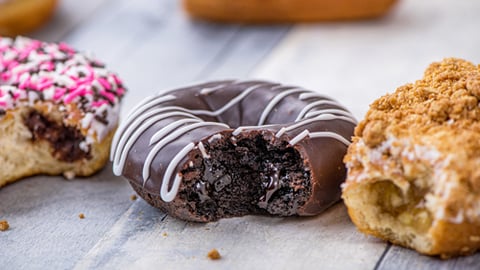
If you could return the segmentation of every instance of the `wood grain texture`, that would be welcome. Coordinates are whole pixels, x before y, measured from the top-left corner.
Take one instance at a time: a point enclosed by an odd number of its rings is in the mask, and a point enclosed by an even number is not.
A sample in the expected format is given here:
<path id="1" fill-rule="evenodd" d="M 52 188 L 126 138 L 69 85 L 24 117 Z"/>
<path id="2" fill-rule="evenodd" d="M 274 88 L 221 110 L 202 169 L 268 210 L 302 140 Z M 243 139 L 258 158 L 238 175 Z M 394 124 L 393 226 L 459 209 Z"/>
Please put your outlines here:
<path id="1" fill-rule="evenodd" d="M 384 244 L 376 240 L 362 241 L 364 237 L 359 235 L 349 221 L 343 204 L 338 204 L 320 216 L 312 218 L 280 218 L 251 216 L 240 218 L 227 219 L 207 224 L 187 223 L 165 216 L 157 210 L 150 207 L 143 201 L 137 201 L 102 240 L 77 264 L 76 269 L 147 269 L 153 265 L 161 265 L 167 269 L 313 269 L 321 265 L 323 269 L 371 269 L 375 262 L 371 252 Z M 214 248 L 218 249 L 223 258 L 218 261 L 211 261 L 206 256 L 209 251 Z"/>
<path id="2" fill-rule="evenodd" d="M 475 270 L 479 269 L 480 261 L 480 254 L 476 254 L 471 256 L 456 258 L 448 260 L 442 260 L 436 257 L 423 256 L 414 251 L 405 249 L 397 246 L 392 246 L 386 254 L 382 261 L 378 265 L 377 270 L 416 269 L 448 270 Z"/>
<path id="3" fill-rule="evenodd" d="M 75 264 L 76 258 L 82 257 L 132 204 L 129 197 L 133 193 L 126 182 L 113 176 L 109 165 L 102 171 L 90 178 L 80 178 L 68 181 L 61 177 L 32 177 L 7 186 L 0 190 L 0 219 L 7 219 L 10 225 L 10 229 L 0 234 L 0 269 L 69 269 Z M 80 213 L 85 214 L 85 219 L 78 218 Z"/>

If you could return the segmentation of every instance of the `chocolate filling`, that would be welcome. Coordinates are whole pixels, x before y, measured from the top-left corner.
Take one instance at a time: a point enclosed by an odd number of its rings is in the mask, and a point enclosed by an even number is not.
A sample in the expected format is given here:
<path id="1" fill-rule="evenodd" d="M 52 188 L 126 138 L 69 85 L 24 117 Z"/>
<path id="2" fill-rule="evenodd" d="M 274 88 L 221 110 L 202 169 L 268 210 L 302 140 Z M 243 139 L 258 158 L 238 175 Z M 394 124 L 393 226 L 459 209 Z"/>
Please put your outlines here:
<path id="1" fill-rule="evenodd" d="M 74 162 L 83 159 L 91 159 L 90 147 L 86 152 L 80 148 L 80 143 L 86 139 L 77 128 L 62 125 L 50 120 L 46 117 L 37 111 L 33 110 L 24 116 L 24 123 L 32 133 L 32 141 L 41 140 L 45 140 L 49 142 L 53 150 L 52 154 L 57 160 L 68 162 Z"/>
<path id="2" fill-rule="evenodd" d="M 209 157 L 204 157 L 200 151 L 195 151 L 191 159 L 193 163 L 187 168 L 182 171 L 185 185 L 179 192 L 179 197 L 187 202 L 191 212 L 211 221 L 223 217 L 242 216 L 248 214 L 263 214 L 267 213 L 284 216 L 295 215 L 297 208 L 305 204 L 311 193 L 310 172 L 304 165 L 300 154 L 285 142 L 278 141 L 274 143 L 268 142 L 261 134 L 231 142 L 233 137 L 217 140 L 212 144 L 204 142 L 205 152 Z"/>

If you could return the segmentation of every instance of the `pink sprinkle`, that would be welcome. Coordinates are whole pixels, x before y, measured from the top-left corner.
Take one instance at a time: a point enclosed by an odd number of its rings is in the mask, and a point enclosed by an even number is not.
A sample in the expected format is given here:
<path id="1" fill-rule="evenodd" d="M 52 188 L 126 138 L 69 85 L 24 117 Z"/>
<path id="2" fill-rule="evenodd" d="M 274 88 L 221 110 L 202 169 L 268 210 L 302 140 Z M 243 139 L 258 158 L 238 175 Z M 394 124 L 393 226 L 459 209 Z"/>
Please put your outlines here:
<path id="1" fill-rule="evenodd" d="M 55 92 L 53 96 L 53 98 L 56 102 L 58 100 L 65 94 L 66 90 L 65 88 L 57 88 L 56 87 Z"/>
<path id="2" fill-rule="evenodd" d="M 98 107 L 97 108 L 102 106 L 103 105 L 108 103 L 108 101 L 104 100 L 99 100 L 101 101 L 96 101 L 92 102 L 92 106 L 94 107 Z"/>
<path id="3" fill-rule="evenodd" d="M 4 72 L 0 74 L 2 82 L 3 81 L 8 81 L 11 77 L 12 76 L 11 71 L 7 71 L 5 72 Z"/>
<path id="4" fill-rule="evenodd" d="M 75 50 L 71 47 L 65 43 L 59 43 L 58 47 L 59 47 L 60 50 L 73 54 L 75 53 Z"/>
<path id="5" fill-rule="evenodd" d="M 53 82 L 51 81 L 45 81 L 37 85 L 37 89 L 39 90 L 43 90 L 52 86 L 53 84 Z"/>
<path id="6" fill-rule="evenodd" d="M 111 88 L 111 86 L 106 79 L 102 78 L 97 78 L 97 82 L 98 80 L 99 82 L 106 90 L 110 90 Z"/>
<path id="7" fill-rule="evenodd" d="M 21 89 L 24 89 L 30 86 L 30 76 L 28 76 L 27 79 L 26 79 L 22 82 L 20 83 L 18 87 Z"/>
<path id="8" fill-rule="evenodd" d="M 0 101 L 0 106 L 5 107 L 7 106 L 7 103 L 4 101 Z"/>
<path id="9" fill-rule="evenodd" d="M 101 92 L 100 90 L 100 94 L 109 100 L 109 101 L 114 102 L 115 100 L 115 95 L 106 91 L 102 90 Z"/>
<path id="10" fill-rule="evenodd" d="M 52 71 L 54 69 L 54 65 L 53 63 L 49 61 L 50 62 L 45 62 L 41 64 L 40 68 L 48 71 Z"/>
<path id="11" fill-rule="evenodd" d="M 123 84 L 122 80 L 117 76 L 116 75 L 112 75 L 113 78 L 116 84 L 119 85 Z"/>
<path id="12" fill-rule="evenodd" d="M 119 96 L 121 96 L 127 91 L 123 88 L 118 88 L 117 91 L 116 91 Z"/>
<path id="13" fill-rule="evenodd" d="M 19 65 L 19 62 L 15 61 L 12 61 L 8 63 L 8 69 L 12 69 Z"/>
<path id="14" fill-rule="evenodd" d="M 88 70 L 88 74 L 89 73 L 87 77 L 90 79 L 91 82 L 94 78 L 95 73 L 93 69 L 90 65 L 87 65 L 86 68 Z"/>

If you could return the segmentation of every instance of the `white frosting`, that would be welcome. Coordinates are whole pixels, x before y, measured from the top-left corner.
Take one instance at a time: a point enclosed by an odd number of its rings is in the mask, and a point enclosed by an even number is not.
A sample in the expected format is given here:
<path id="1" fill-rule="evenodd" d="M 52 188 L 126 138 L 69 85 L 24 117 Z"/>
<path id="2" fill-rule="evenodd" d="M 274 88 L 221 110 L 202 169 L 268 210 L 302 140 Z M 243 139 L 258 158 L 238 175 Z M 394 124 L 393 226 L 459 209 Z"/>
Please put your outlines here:
<path id="1" fill-rule="evenodd" d="M 342 136 L 336 133 L 332 132 L 326 132 L 328 131 L 322 132 L 310 132 L 307 130 L 305 130 L 289 141 L 289 145 L 294 145 L 301 141 L 307 137 L 312 138 L 332 138 L 337 140 L 348 146 L 350 145 L 350 141 L 346 139 Z"/>
<path id="2" fill-rule="evenodd" d="M 301 93 L 306 91 L 305 89 L 297 88 L 294 89 L 285 91 L 276 95 L 267 105 L 261 115 L 257 125 L 263 125 L 263 124 L 270 113 L 277 104 L 284 98 L 289 95 L 291 95 L 297 93 Z"/>
<path id="3" fill-rule="evenodd" d="M 145 184 L 148 180 L 150 176 L 150 168 L 153 161 L 156 156 L 160 150 L 173 140 L 184 134 L 189 131 L 193 130 L 200 127 L 213 126 L 219 126 L 223 127 L 228 130 L 229 126 L 221 123 L 209 122 L 200 122 L 184 126 L 174 131 L 166 136 L 157 143 L 155 145 L 150 151 L 145 161 L 142 172 L 143 179 Z M 169 166 L 171 166 L 174 161 L 172 161 Z M 178 162 L 175 166 L 178 166 Z M 171 176 L 166 179 L 170 179 Z M 167 175 L 167 173 L 164 174 Z"/>

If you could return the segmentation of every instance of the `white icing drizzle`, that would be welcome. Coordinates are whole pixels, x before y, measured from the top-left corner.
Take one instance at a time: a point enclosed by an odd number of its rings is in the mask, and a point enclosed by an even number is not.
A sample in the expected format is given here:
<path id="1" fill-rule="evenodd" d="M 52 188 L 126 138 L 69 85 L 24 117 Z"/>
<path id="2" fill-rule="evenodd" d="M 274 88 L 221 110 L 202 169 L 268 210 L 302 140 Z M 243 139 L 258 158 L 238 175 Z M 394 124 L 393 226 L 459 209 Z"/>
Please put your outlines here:
<path id="1" fill-rule="evenodd" d="M 302 120 L 309 111 L 318 106 L 323 105 L 333 105 L 339 107 L 340 107 L 339 103 L 335 101 L 327 100 L 320 100 L 311 103 L 304 107 L 300 113 L 298 115 L 295 121 L 296 122 Z"/>
<path id="2" fill-rule="evenodd" d="M 214 111 L 200 110 L 186 110 L 189 112 L 196 115 L 204 115 L 213 117 L 217 116 L 221 114 L 230 108 L 234 105 L 239 102 L 248 95 L 255 90 L 266 84 L 258 84 L 253 86 L 252 86 L 243 91 L 243 92 L 231 100 L 222 107 Z"/>
<path id="3" fill-rule="evenodd" d="M 150 168 L 153 160 L 161 149 L 165 146 L 170 142 L 175 139 L 189 131 L 193 130 L 197 128 L 209 126 L 219 126 L 223 127 L 227 129 L 230 127 L 225 124 L 213 122 L 200 122 L 184 126 L 167 135 L 157 143 L 155 145 L 150 151 L 145 161 L 142 172 L 143 180 L 144 180 L 143 184 L 144 186 L 146 182 L 150 176 Z M 170 165 L 174 162 L 172 161 Z M 167 173 L 164 174 L 167 175 Z"/>
<path id="4" fill-rule="evenodd" d="M 175 99 L 175 97 L 171 95 L 166 96 L 162 97 L 155 96 L 147 97 L 132 109 L 130 111 L 127 118 L 118 128 L 112 140 L 112 148 L 110 154 L 110 160 L 114 160 L 115 155 L 117 152 L 117 148 L 124 144 L 119 144 L 120 137 L 126 137 L 127 140 L 129 137 L 124 135 L 125 130 L 130 126 L 132 121 L 139 117 L 139 115 L 143 113 L 153 106 L 155 106 L 151 104 L 159 105 L 158 104 Z M 120 173 L 115 175 L 121 175 L 121 171 Z M 147 108 L 141 108 L 145 106 Z M 115 166 L 114 169 L 115 172 Z"/>
<path id="5" fill-rule="evenodd" d="M 284 98 L 289 95 L 291 95 L 297 93 L 306 92 L 306 89 L 296 88 L 294 89 L 288 90 L 278 94 L 268 103 L 261 115 L 257 125 L 263 125 L 263 124 L 270 113 L 277 104 Z"/>
<path id="6" fill-rule="evenodd" d="M 172 160 L 168 166 L 164 175 L 160 191 L 161 198 L 166 202 L 171 202 L 176 196 L 178 192 L 179 187 L 183 177 L 177 173 L 175 176 L 171 191 L 168 189 L 169 187 L 171 175 L 174 174 L 174 171 L 182 159 L 194 148 L 195 144 L 194 143 L 190 143 L 182 149 Z"/>
<path id="7" fill-rule="evenodd" d="M 189 118 L 185 118 L 187 119 L 181 119 L 177 121 L 175 121 L 165 126 L 158 131 L 153 135 L 152 136 L 149 142 L 149 145 L 152 145 L 156 143 L 167 135 L 173 132 L 177 129 L 185 124 L 190 123 L 197 123 L 202 122 L 202 120 Z"/>
<path id="8" fill-rule="evenodd" d="M 241 126 L 235 129 L 232 133 L 233 136 L 236 136 L 243 132 L 247 130 L 253 130 L 261 128 L 267 128 L 275 126 L 278 126 L 276 125 L 264 125 L 260 126 Z"/>
<path id="9" fill-rule="evenodd" d="M 201 91 L 200 89 L 200 94 L 203 95 L 207 95 L 212 93 L 226 86 L 226 84 L 222 84 L 220 85 L 216 85 L 218 86 L 207 88 L 203 88 Z"/>
<path id="10" fill-rule="evenodd" d="M 325 95 L 320 94 L 315 92 L 310 92 L 308 93 L 303 93 L 299 95 L 299 99 L 302 100 L 308 99 L 311 98 L 318 98 L 331 100 L 331 98 Z"/>
<path id="11" fill-rule="evenodd" d="M 189 114 L 181 112 L 171 112 L 163 114 L 158 115 L 159 111 L 164 111 L 160 108 L 155 109 L 136 119 L 124 132 L 124 133 L 116 147 L 112 147 L 113 159 L 113 168 L 114 174 L 119 175 L 122 173 L 128 153 L 134 143 L 146 129 L 152 125 L 157 122 L 173 116 L 195 117 Z M 144 120 L 149 119 L 146 121 Z M 140 123 L 145 122 L 142 124 Z"/>
<path id="12" fill-rule="evenodd" d="M 350 141 L 346 139 L 342 136 L 336 133 L 332 132 L 325 131 L 319 132 L 311 132 L 311 133 L 307 130 L 305 130 L 289 141 L 289 144 L 293 146 L 299 142 L 307 137 L 314 138 L 332 138 L 337 140 L 348 146 L 350 145 Z"/>
<path id="13" fill-rule="evenodd" d="M 302 126 L 305 125 L 315 122 L 320 121 L 339 120 L 343 120 L 351 123 L 355 125 L 357 124 L 356 120 L 349 117 L 341 116 L 330 114 L 326 113 L 328 114 L 323 114 L 315 117 L 313 118 L 309 118 L 302 121 L 289 126 L 281 128 L 275 135 L 278 139 L 279 138 L 286 132 L 293 130 Z"/>
<path id="14" fill-rule="evenodd" d="M 199 149 L 201 153 L 203 158 L 208 159 L 211 157 L 206 151 L 206 150 L 202 142 L 200 141 L 198 144 L 198 149 Z"/>
<path id="15" fill-rule="evenodd" d="M 305 118 L 310 118 L 317 115 L 320 115 L 328 113 L 331 114 L 337 114 L 352 118 L 353 119 L 355 119 L 353 115 L 347 111 L 342 110 L 338 109 L 325 109 L 323 110 L 316 110 L 312 112 L 307 113 L 305 116 Z"/>

